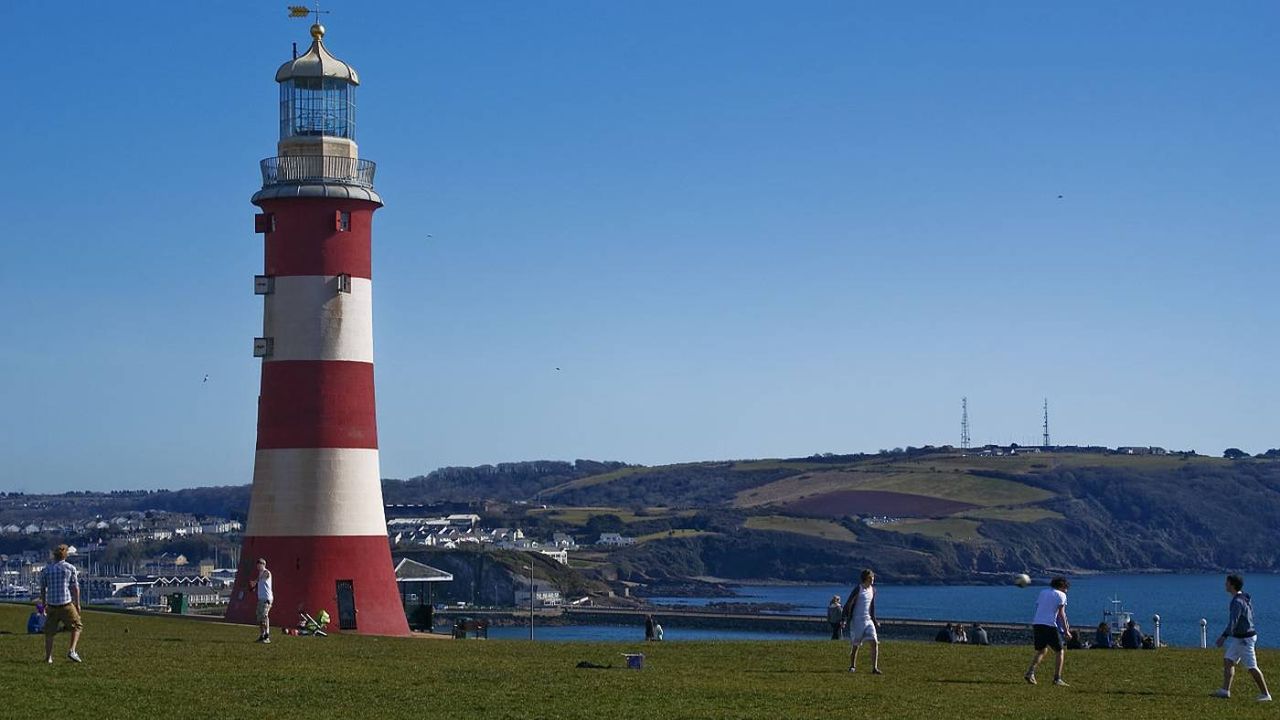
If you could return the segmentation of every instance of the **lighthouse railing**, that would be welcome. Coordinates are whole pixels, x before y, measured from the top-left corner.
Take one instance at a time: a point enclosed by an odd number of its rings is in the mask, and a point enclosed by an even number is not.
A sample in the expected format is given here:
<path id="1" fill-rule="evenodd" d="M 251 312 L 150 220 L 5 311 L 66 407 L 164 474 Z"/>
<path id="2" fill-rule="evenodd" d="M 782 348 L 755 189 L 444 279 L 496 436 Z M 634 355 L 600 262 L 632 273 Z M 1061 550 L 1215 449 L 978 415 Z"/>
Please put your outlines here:
<path id="1" fill-rule="evenodd" d="M 264 187 L 283 184 L 338 183 L 372 188 L 376 166 L 373 161 L 340 156 L 298 155 L 294 156 L 280 156 L 263 159 L 260 164 Z"/>

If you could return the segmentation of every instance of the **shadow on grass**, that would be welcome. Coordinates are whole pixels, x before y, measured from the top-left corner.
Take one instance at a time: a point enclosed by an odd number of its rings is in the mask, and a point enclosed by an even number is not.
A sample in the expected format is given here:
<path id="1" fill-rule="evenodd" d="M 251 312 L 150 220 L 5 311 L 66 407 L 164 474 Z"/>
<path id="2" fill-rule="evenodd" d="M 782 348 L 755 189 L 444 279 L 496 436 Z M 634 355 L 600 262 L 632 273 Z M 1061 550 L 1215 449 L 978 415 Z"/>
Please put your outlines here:
<path id="1" fill-rule="evenodd" d="M 873 675 L 870 671 L 853 673 L 849 673 L 847 669 L 825 669 L 817 670 L 789 669 L 775 669 L 771 670 L 746 670 L 740 671 L 744 674 L 776 674 L 799 675 L 849 675 L 860 676 L 864 675 L 869 676 Z"/>
<path id="2" fill-rule="evenodd" d="M 937 679 L 930 682 L 942 684 L 958 684 L 981 685 L 1020 685 L 1025 684 L 1025 680 L 992 680 L 970 679 Z"/>

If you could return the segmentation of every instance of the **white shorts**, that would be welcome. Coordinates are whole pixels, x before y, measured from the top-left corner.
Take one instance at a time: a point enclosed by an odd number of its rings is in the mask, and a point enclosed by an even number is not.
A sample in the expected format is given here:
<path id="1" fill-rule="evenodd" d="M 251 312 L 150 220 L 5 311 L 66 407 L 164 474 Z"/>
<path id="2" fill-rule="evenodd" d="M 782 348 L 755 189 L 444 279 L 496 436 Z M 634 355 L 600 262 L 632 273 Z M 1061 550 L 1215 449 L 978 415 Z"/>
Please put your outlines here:
<path id="1" fill-rule="evenodd" d="M 1228 637 L 1225 641 L 1225 660 L 1240 665 L 1248 670 L 1258 669 L 1255 651 L 1256 637 L 1240 638 Z"/>
<path id="2" fill-rule="evenodd" d="M 851 621 L 849 628 L 849 634 L 851 645 L 855 648 L 865 641 L 878 642 L 878 635 L 874 624 L 870 622 L 860 621 Z"/>

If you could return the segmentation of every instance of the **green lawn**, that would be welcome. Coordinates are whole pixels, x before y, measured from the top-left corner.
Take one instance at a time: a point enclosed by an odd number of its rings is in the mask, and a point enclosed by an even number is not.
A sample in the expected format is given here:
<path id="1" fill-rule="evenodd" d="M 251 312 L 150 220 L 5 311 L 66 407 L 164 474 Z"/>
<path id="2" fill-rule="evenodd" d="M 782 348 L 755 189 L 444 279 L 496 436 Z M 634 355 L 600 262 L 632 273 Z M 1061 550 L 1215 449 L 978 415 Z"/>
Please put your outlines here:
<path id="1" fill-rule="evenodd" d="M 41 639 L 20 634 L 27 608 L 1 606 L 0 626 L 14 634 L 0 634 L 0 717 L 77 719 L 82 718 L 148 717 L 312 719 L 323 718 L 551 718 L 569 720 L 614 720 L 685 718 L 839 719 L 1050 718 L 1077 719 L 1274 718 L 1280 707 L 1254 703 L 1251 682 L 1239 677 L 1236 698 L 1223 702 L 1207 697 L 1220 678 L 1220 655 L 1213 650 L 1085 651 L 1068 654 L 1068 689 L 1048 685 L 1052 673 L 1045 669 L 1040 686 L 1026 686 L 1021 677 L 1030 648 L 984 648 L 888 641 L 884 646 L 883 676 L 870 676 L 865 654 L 858 675 L 846 673 L 846 645 L 823 640 L 743 643 L 589 644 L 330 637 L 322 639 L 279 637 L 269 646 L 253 644 L 254 628 L 186 620 L 88 613 L 80 666 L 65 661 L 66 636 L 58 637 L 58 661 L 50 667 L 41 662 Z M 645 652 L 644 671 L 620 670 L 621 652 Z M 1280 652 L 1263 651 L 1263 670 L 1280 669 Z M 580 670 L 573 667 L 581 660 L 616 666 L 608 670 Z"/>

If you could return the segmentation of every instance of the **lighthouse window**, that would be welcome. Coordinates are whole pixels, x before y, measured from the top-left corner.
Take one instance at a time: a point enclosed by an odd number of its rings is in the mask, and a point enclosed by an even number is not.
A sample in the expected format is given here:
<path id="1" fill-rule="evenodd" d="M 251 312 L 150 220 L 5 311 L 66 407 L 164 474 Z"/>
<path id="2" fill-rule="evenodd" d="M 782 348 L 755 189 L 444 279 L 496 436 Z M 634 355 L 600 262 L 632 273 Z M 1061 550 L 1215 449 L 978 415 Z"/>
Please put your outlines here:
<path id="1" fill-rule="evenodd" d="M 337 293 L 351 293 L 351 274 L 343 273 L 337 276 Z"/>
<path id="2" fill-rule="evenodd" d="M 336 78 L 300 77 L 290 79 L 280 84 L 280 139 L 298 136 L 326 136 L 355 139 L 355 86 L 342 79 Z"/>
<path id="3" fill-rule="evenodd" d="M 336 224 L 336 229 L 339 231 L 349 231 L 351 218 L 349 211 L 337 211 L 335 220 Z"/>

